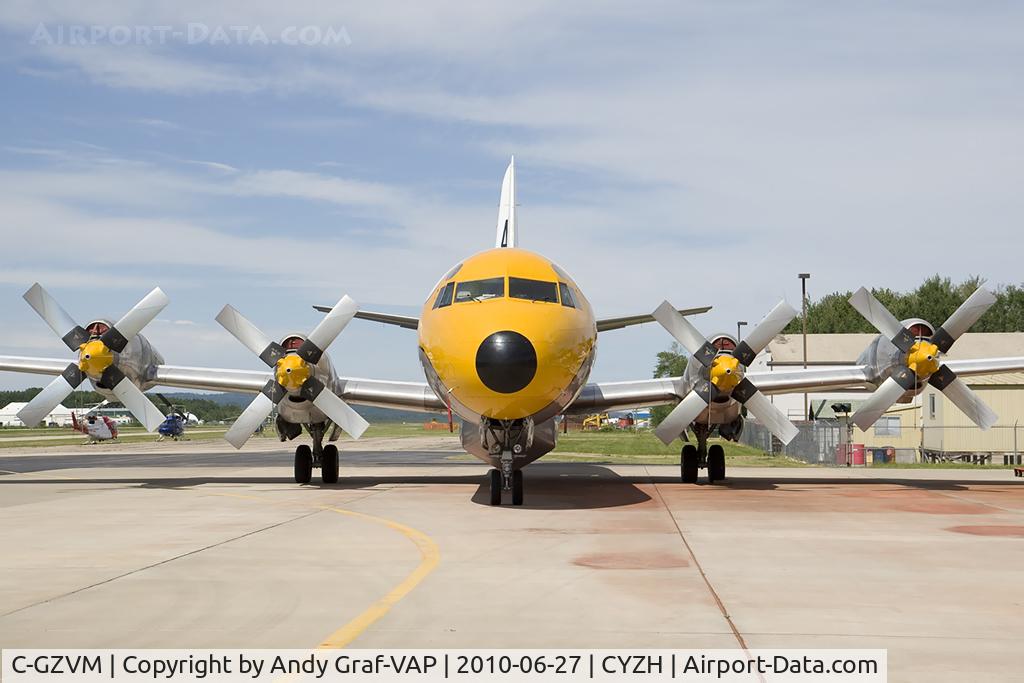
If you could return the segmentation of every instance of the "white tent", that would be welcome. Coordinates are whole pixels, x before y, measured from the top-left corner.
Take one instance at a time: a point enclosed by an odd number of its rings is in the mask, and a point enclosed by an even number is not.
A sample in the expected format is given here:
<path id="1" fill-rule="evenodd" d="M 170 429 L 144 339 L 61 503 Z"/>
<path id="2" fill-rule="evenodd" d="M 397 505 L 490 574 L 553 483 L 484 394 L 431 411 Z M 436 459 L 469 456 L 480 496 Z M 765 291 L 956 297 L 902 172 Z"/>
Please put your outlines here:
<path id="1" fill-rule="evenodd" d="M 28 403 L 22 402 L 12 402 L 0 409 L 0 426 L 9 427 L 18 427 L 25 426 L 16 414 Z M 45 419 L 43 423 L 47 425 L 54 423 L 60 426 L 71 426 L 72 422 L 72 410 L 67 408 L 62 405 L 58 405 Z"/>

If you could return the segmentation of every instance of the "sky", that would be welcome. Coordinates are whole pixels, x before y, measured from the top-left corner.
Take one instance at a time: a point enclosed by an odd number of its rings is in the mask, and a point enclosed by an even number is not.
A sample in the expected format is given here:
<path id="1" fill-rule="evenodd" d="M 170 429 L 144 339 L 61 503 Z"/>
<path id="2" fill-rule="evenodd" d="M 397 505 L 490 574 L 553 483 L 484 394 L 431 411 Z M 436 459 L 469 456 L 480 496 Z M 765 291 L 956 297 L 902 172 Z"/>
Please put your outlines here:
<path id="1" fill-rule="evenodd" d="M 212 320 L 228 302 L 273 336 L 312 329 L 320 316 L 311 307 L 350 295 L 365 308 L 416 315 L 434 283 L 452 264 L 493 244 L 500 181 L 511 154 L 516 156 L 520 246 L 546 254 L 574 276 L 600 317 L 651 312 L 666 298 L 679 307 L 713 305 L 713 312 L 692 319 L 704 333 L 735 330 L 736 320 L 757 321 L 781 298 L 800 306 L 799 272 L 810 272 L 811 297 L 868 286 L 908 289 L 935 272 L 957 279 L 979 274 L 993 284 L 1020 284 L 1024 162 L 1024 9 L 1019 3 L 597 2 L 432 3 L 4 1 L 0 15 L 0 354 L 71 357 L 20 296 L 35 281 L 41 282 L 78 321 L 117 317 L 158 284 L 172 303 L 144 332 L 171 364 L 261 369 L 262 364 Z M 420 381 L 415 332 L 356 320 L 330 349 L 342 375 Z M 592 380 L 647 378 L 670 337 L 653 324 L 602 334 Z M 0 389 L 44 385 L 46 378 L 0 372 Z"/>

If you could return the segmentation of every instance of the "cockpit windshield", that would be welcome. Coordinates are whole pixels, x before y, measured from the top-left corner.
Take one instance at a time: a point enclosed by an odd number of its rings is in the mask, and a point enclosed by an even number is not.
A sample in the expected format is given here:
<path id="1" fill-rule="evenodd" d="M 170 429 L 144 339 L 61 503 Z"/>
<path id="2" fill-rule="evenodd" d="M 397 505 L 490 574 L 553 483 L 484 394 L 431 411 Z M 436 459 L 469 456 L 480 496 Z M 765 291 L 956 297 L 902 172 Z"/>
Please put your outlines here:
<path id="1" fill-rule="evenodd" d="M 456 303 L 471 301 L 481 301 L 494 298 L 500 298 L 504 296 L 504 278 L 494 278 L 481 280 L 462 282 L 457 284 L 455 299 Z"/>
<path id="2" fill-rule="evenodd" d="M 510 298 L 553 303 L 558 303 L 558 286 L 556 282 L 541 281 L 529 279 L 509 277 L 509 294 Z"/>

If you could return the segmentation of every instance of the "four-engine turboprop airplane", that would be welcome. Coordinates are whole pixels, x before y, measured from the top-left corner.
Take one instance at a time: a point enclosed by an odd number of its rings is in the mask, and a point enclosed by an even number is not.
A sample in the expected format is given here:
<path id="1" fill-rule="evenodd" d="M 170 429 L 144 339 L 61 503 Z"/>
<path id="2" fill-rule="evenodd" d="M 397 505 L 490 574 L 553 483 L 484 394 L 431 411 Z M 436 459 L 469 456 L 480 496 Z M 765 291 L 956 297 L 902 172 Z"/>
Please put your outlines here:
<path id="1" fill-rule="evenodd" d="M 1024 370 L 1024 357 L 942 361 L 942 356 L 995 299 L 980 288 L 939 329 L 920 319 L 899 323 L 863 288 L 850 301 L 882 333 L 852 366 L 765 372 L 748 371 L 751 362 L 796 314 L 792 308 L 781 302 L 741 341 L 723 333 L 706 339 L 686 318 L 711 307 L 678 310 L 666 301 L 653 314 L 598 319 L 577 283 L 553 261 L 518 246 L 514 160 L 506 170 L 501 192 L 495 247 L 467 258 L 448 270 L 431 290 L 418 317 L 363 311 L 346 295 L 334 307 L 315 307 L 328 313 L 309 335 L 291 334 L 274 342 L 230 305 L 221 311 L 216 320 L 269 367 L 262 371 L 170 366 L 139 332 L 168 302 L 157 288 L 114 325 L 101 319 L 81 329 L 42 287 L 34 284 L 24 297 L 77 356 L 76 360 L 0 356 L 0 369 L 58 376 L 19 415 L 26 424 L 35 424 L 86 378 L 104 397 L 121 402 L 152 432 L 164 417 L 142 392 L 156 386 L 257 393 L 225 437 L 239 449 L 277 408 L 276 424 L 281 441 L 297 438 L 305 427 L 313 443 L 295 448 L 294 476 L 297 483 L 310 483 L 315 466 L 327 485 L 338 480 L 338 448 L 333 444 L 342 429 L 357 439 L 368 425 L 348 404 L 454 413 L 462 422 L 461 437 L 464 450 L 490 464 L 490 503 L 497 506 L 508 491 L 515 506 L 523 503 L 523 467 L 555 448 L 557 417 L 679 402 L 655 432 L 666 444 L 692 431 L 698 443 L 683 445 L 680 464 L 682 482 L 696 482 L 699 468 L 706 466 L 710 482 L 725 478 L 724 450 L 707 442 L 714 430 L 725 439 L 736 440 L 742 428 L 744 407 L 786 444 L 798 431 L 766 397 L 771 394 L 835 389 L 875 391 L 853 418 L 862 427 L 869 426 L 895 401 L 907 401 L 929 383 L 943 391 L 983 429 L 996 419 L 960 377 Z M 325 351 L 353 317 L 418 330 L 418 350 L 427 382 L 397 382 L 339 376 Z M 682 377 L 607 383 L 587 383 L 602 332 L 657 320 L 694 356 Z"/>

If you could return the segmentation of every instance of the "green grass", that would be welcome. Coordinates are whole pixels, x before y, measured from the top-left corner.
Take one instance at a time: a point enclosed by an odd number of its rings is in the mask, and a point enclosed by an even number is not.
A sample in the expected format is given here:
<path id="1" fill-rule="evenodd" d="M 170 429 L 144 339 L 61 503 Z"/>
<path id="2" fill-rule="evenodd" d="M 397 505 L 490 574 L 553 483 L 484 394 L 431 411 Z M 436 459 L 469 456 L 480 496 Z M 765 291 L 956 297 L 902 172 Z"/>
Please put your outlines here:
<path id="1" fill-rule="evenodd" d="M 35 427 L 31 428 L 19 427 L 6 427 L 0 428 L 0 439 L 15 437 L 56 436 L 67 436 L 75 434 L 74 430 L 70 427 Z M 137 425 L 131 426 L 123 426 L 119 427 L 119 433 L 146 433 L 142 427 Z"/>
<path id="2" fill-rule="evenodd" d="M 70 430 L 61 430 L 60 436 L 74 436 L 80 438 L 41 439 L 29 441 L 21 441 L 0 435 L 0 449 L 17 448 L 33 448 L 51 446 L 75 446 L 83 444 L 87 441 L 87 436 Z M 119 430 L 119 436 L 115 443 L 148 443 L 157 441 L 157 435 L 148 433 L 140 429 L 130 433 Z M 221 439 L 226 429 L 219 429 L 218 431 L 188 436 L 188 441 L 200 442 Z M 102 443 L 111 444 L 110 440 Z M 51 432 L 58 432 L 54 428 Z M 171 443 L 171 439 L 166 442 Z"/>
<path id="3" fill-rule="evenodd" d="M 666 447 L 651 431 L 623 431 L 612 432 L 571 432 L 567 434 L 559 434 L 556 449 L 544 459 L 548 461 L 579 462 L 592 461 L 608 462 L 616 464 L 678 464 L 682 445 L 678 440 Z M 720 444 L 724 448 L 728 466 L 785 467 L 808 466 L 804 463 L 781 455 L 769 455 L 758 449 L 719 439 L 711 439 L 710 443 Z"/>
<path id="4" fill-rule="evenodd" d="M 401 423 L 397 422 L 387 423 L 372 423 L 361 438 L 400 437 L 429 436 L 458 436 L 458 424 L 454 434 L 450 434 L 447 427 L 447 420 L 443 424 L 443 428 L 428 430 L 424 428 L 424 424 L 430 421 L 428 417 L 421 422 Z M 349 439 L 347 435 L 342 438 Z"/>
<path id="5" fill-rule="evenodd" d="M 682 446 L 678 440 L 667 447 L 649 431 L 632 432 L 623 430 L 612 432 L 571 432 L 567 434 L 559 433 L 556 449 L 544 457 L 545 462 L 595 462 L 615 464 L 657 464 L 678 465 Z M 750 447 L 714 438 L 709 443 L 718 443 L 724 447 L 728 466 L 745 467 L 807 467 L 806 463 L 781 455 L 771 455 Z M 472 456 L 459 454 L 449 459 L 453 460 L 473 460 Z"/>

